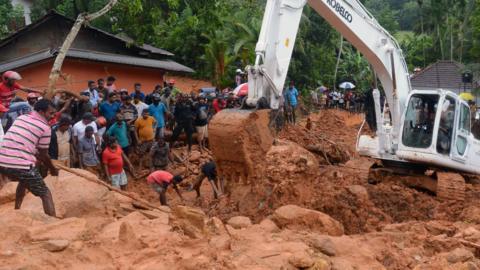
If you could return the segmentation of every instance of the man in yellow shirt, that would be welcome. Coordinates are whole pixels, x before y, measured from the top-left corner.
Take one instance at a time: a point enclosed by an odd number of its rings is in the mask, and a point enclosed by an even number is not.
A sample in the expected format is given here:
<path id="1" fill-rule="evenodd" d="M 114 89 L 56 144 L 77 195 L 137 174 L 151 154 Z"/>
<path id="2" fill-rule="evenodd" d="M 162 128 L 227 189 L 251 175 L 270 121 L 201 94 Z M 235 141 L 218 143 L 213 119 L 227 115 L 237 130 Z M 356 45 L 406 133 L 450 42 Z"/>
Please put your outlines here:
<path id="1" fill-rule="evenodd" d="M 154 117 L 150 116 L 148 110 L 143 110 L 142 116 L 138 118 L 135 122 L 135 129 L 137 136 L 139 140 L 138 153 L 139 156 L 144 156 L 151 148 L 155 138 L 155 132 L 157 123 Z M 143 162 L 146 159 L 142 159 Z"/>

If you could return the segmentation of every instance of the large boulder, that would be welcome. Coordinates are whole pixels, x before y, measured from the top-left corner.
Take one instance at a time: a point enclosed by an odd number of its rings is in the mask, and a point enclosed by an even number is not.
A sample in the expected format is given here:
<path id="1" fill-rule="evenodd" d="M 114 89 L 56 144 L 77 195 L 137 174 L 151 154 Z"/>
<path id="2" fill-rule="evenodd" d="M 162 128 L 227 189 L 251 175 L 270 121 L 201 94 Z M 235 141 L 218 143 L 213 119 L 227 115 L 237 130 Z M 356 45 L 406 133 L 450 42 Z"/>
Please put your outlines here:
<path id="1" fill-rule="evenodd" d="M 322 234 L 326 234 L 334 236 L 340 236 L 344 234 L 344 229 L 342 224 L 328 215 L 318 211 L 307 209 L 294 205 L 287 205 L 276 209 L 272 217 L 273 221 L 281 228 L 285 228 L 297 230 L 310 230 Z"/>
<path id="2" fill-rule="evenodd" d="M 63 240 L 70 240 L 70 241 L 79 239 L 85 235 L 87 229 L 86 227 L 87 223 L 85 219 L 75 218 L 66 218 L 68 219 L 59 220 L 55 222 L 49 224 L 32 227 L 28 229 L 28 234 L 29 238 L 33 241 Z"/>
<path id="3" fill-rule="evenodd" d="M 57 216 L 63 218 L 71 217 L 94 216 L 112 216 L 115 211 L 119 208 L 119 203 L 113 194 L 106 187 L 90 181 L 84 178 L 61 170 L 58 177 L 50 176 L 44 180 L 51 191 L 54 200 Z M 33 210 L 43 212 L 42 204 L 40 199 L 30 193 L 26 195 L 21 209 Z M 79 174 L 85 175 L 87 177 L 97 177 L 92 174 L 82 170 L 77 170 Z"/>

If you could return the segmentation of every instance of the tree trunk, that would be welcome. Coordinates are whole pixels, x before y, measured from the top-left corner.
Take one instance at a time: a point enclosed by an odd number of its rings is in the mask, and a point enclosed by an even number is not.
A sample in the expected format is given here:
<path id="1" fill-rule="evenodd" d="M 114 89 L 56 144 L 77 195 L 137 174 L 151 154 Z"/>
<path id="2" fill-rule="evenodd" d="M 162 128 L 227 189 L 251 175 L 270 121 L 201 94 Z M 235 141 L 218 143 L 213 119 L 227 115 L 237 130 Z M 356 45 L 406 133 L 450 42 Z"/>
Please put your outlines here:
<path id="1" fill-rule="evenodd" d="M 342 52 L 343 48 L 343 36 L 341 35 L 339 50 L 338 57 L 337 55 L 337 60 L 335 68 L 334 75 L 333 88 L 335 92 L 336 90 L 336 85 L 338 69 Z"/>
<path id="2" fill-rule="evenodd" d="M 45 95 L 46 98 L 51 99 L 54 95 L 55 87 L 58 79 L 61 73 L 61 69 L 65 58 L 67 53 L 76 37 L 83 24 L 87 23 L 103 15 L 109 11 L 117 2 L 117 0 L 110 0 L 108 4 L 104 6 L 101 10 L 91 14 L 79 14 L 73 26 L 64 41 L 61 47 L 53 65 L 49 78 L 47 93 Z"/>

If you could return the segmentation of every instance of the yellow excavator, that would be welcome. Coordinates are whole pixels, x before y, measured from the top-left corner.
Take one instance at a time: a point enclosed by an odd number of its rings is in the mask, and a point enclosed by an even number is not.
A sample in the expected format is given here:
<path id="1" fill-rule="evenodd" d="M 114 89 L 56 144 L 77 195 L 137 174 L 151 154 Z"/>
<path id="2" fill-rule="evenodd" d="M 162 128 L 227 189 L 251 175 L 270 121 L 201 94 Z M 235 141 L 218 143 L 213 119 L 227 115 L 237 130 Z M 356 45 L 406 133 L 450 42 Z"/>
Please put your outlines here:
<path id="1" fill-rule="evenodd" d="M 224 110 L 214 116 L 209 127 L 209 139 L 220 173 L 228 177 L 247 177 L 255 176 L 263 171 L 262 164 L 266 153 L 274 141 L 268 127 L 269 114 L 279 108 L 290 61 L 304 6 L 308 4 L 359 51 L 370 63 L 384 90 L 391 117 L 385 119 L 381 109 L 379 90 L 373 89 L 377 127 L 375 136 L 362 135 L 358 137 L 357 151 L 361 155 L 377 159 L 377 166 L 371 170 L 377 173 L 390 172 L 406 175 L 416 174 L 421 177 L 425 172 L 435 170 L 433 181 L 421 180 L 419 185 L 436 193 L 441 198 L 464 200 L 464 175 L 480 175 L 480 143 L 471 133 L 470 109 L 467 103 L 454 93 L 440 89 L 422 90 L 412 90 L 407 65 L 397 41 L 387 32 L 358 0 L 267 0 L 261 31 L 256 48 L 256 59 L 254 65 L 245 67 L 248 77 L 248 96 L 245 101 L 245 106 L 251 109 L 233 110 Z"/>

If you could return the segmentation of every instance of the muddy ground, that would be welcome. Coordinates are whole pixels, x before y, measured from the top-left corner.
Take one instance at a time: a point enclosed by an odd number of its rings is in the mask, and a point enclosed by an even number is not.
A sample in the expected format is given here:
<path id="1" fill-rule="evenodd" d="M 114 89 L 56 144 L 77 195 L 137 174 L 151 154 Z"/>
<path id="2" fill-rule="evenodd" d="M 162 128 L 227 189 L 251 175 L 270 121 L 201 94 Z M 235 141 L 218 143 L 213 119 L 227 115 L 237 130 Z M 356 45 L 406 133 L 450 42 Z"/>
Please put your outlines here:
<path id="1" fill-rule="evenodd" d="M 356 134 L 363 120 L 362 116 L 341 111 L 329 110 L 310 115 L 297 126 L 290 126 L 279 134 L 278 139 L 265 158 L 263 175 L 252 180 L 229 183 L 230 195 L 214 200 L 208 183 L 204 181 L 200 199 L 187 190 L 198 174 L 200 165 L 213 157 L 208 153 L 201 153 L 196 150 L 182 163 L 175 164 L 171 169 L 180 172 L 189 172 L 183 187 L 186 200 L 184 207 L 171 189 L 167 195 L 172 208 L 141 208 L 130 199 L 71 174 L 63 173 L 58 179 L 50 177 L 47 182 L 53 193 L 61 219 L 48 218 L 42 214 L 40 201 L 29 194 L 21 211 L 13 211 L 12 194 L 15 186 L 10 185 L 0 191 L 0 247 L 0 269 L 336 269 L 480 269 L 480 191 L 479 186 L 468 183 L 464 202 L 438 200 L 433 194 L 407 187 L 394 179 L 375 185 L 367 184 L 368 169 L 373 161 L 355 154 Z M 145 179 L 131 180 L 129 191 L 159 207 L 158 196 L 146 185 Z M 183 147 L 174 151 L 180 159 L 185 159 Z"/>

